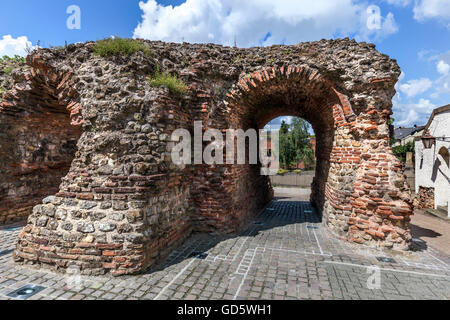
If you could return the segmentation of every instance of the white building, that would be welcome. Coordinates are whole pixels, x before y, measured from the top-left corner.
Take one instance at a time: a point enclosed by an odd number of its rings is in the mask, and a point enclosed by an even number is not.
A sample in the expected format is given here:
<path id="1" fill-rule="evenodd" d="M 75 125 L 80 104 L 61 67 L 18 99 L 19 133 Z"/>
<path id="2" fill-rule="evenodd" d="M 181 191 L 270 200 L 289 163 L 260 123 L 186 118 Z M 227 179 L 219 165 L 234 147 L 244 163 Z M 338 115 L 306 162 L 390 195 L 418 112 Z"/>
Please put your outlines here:
<path id="1" fill-rule="evenodd" d="M 414 125 L 416 126 L 410 128 L 400 127 L 395 129 L 394 132 L 394 137 L 395 141 L 393 145 L 392 146 L 394 147 L 402 145 L 403 146 L 409 143 L 409 142 L 413 142 L 414 144 L 415 138 L 419 137 L 423 135 L 424 126 L 418 126 Z"/>
<path id="2" fill-rule="evenodd" d="M 424 130 L 425 134 L 427 132 L 436 139 L 434 143 L 429 150 L 425 148 L 423 142 L 420 138 L 416 138 L 415 143 L 415 152 L 416 156 L 415 169 L 416 193 L 419 192 L 420 187 L 430 188 L 434 188 L 434 203 L 435 209 L 442 208 L 447 209 L 450 218 L 450 156 L 449 152 L 450 146 L 450 105 L 448 105 L 434 110 Z"/>

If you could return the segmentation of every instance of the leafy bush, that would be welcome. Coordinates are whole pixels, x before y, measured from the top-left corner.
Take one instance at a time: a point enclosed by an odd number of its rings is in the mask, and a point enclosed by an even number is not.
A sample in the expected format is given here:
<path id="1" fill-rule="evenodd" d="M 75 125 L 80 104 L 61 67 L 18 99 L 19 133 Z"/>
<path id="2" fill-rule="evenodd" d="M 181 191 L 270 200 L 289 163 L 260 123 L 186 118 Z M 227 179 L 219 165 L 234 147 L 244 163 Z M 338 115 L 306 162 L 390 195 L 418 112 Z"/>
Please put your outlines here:
<path id="1" fill-rule="evenodd" d="M 412 142 L 408 142 L 407 144 L 398 146 L 392 148 L 393 153 L 403 162 L 406 162 L 406 156 L 407 152 L 409 152 L 413 153 L 413 160 L 414 158 L 415 150 L 414 143 Z"/>
<path id="2" fill-rule="evenodd" d="M 130 55 L 136 52 L 141 51 L 145 53 L 146 55 L 150 54 L 150 50 L 147 45 L 139 41 L 134 39 L 116 38 L 111 38 L 98 41 L 94 49 L 95 54 L 104 57 L 108 57 L 118 55 Z"/>
<path id="3" fill-rule="evenodd" d="M 24 63 L 26 62 L 24 57 L 22 57 L 18 55 L 14 55 L 14 57 L 10 57 L 6 55 L 2 56 L 4 57 L 0 57 L 0 62 L 9 62 Z"/>
<path id="4" fill-rule="evenodd" d="M 175 76 L 173 76 L 166 72 L 161 72 L 157 71 L 153 76 L 147 78 L 147 80 L 151 86 L 158 87 L 166 86 L 171 94 L 178 95 L 178 96 L 184 94 L 187 90 L 187 88 L 183 81 Z"/>
<path id="5" fill-rule="evenodd" d="M 294 171 L 296 174 L 301 174 L 302 171 L 299 169 Z"/>

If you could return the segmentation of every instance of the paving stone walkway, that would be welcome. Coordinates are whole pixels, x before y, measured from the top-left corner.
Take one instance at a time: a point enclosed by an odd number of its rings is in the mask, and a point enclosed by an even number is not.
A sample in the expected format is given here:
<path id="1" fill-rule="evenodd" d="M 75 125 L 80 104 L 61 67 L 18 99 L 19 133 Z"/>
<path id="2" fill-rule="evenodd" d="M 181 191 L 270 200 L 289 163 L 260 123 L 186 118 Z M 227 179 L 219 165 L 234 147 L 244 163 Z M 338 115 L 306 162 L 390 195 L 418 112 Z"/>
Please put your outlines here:
<path id="1" fill-rule="evenodd" d="M 412 216 L 411 227 L 412 232 L 413 236 L 422 240 L 429 245 L 447 255 L 450 255 L 450 221 L 442 219 L 426 213 L 422 210 L 416 210 L 415 214 Z"/>
<path id="2" fill-rule="evenodd" d="M 27 299 L 69 299 L 73 300 L 112 299 L 203 299 L 383 299 L 450 299 L 450 257 L 424 245 L 420 240 L 414 241 L 418 250 L 404 254 L 373 250 L 339 240 L 330 234 L 320 222 L 320 218 L 308 202 L 284 196 L 270 204 L 241 233 L 227 236 L 194 235 L 182 246 L 175 251 L 160 265 L 141 275 L 115 278 L 109 277 L 89 277 L 72 274 L 58 274 L 47 271 L 18 266 L 12 262 L 11 253 L 20 229 L 0 229 L 0 299 L 13 299 L 7 294 L 28 284 L 42 286 L 43 290 Z M 393 258 L 391 262 L 381 262 L 376 257 Z"/>

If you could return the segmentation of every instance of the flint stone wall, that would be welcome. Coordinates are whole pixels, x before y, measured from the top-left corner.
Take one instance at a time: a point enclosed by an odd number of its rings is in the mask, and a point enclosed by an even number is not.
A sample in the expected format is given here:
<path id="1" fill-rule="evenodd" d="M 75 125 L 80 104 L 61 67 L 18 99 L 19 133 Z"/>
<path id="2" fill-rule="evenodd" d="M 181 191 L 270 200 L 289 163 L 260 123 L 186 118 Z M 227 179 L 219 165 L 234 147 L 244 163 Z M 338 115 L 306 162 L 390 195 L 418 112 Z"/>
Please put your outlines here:
<path id="1" fill-rule="evenodd" d="M 203 121 L 204 127 L 224 130 L 230 128 L 261 128 L 273 118 L 284 115 L 303 117 L 311 123 L 317 136 L 317 167 L 312 189 L 312 202 L 317 206 L 330 230 L 358 243 L 400 249 L 408 248 L 410 238 L 409 223 L 412 212 L 409 190 L 400 164 L 389 146 L 389 121 L 395 84 L 401 72 L 395 61 L 376 51 L 373 45 L 343 39 L 305 43 L 293 46 L 241 49 L 210 45 L 179 44 L 143 41 L 152 49 L 150 55 L 139 52 L 127 57 L 100 58 L 93 54 L 94 43 L 78 44 L 57 50 L 40 49 L 26 58 L 31 69 L 4 96 L 0 108 L 0 150 L 11 149 L 15 157 L 4 157 L 0 173 L 0 181 L 8 181 L 0 194 L 0 213 L 21 211 L 8 197 L 18 195 L 25 199 L 43 188 L 25 183 L 32 180 L 48 186 L 48 197 L 39 205 L 34 207 L 17 245 L 14 258 L 21 263 L 36 264 L 62 270 L 72 265 L 80 266 L 84 274 L 99 274 L 107 272 L 118 275 L 142 271 L 168 253 L 192 232 L 230 233 L 236 231 L 274 197 L 269 178 L 261 175 L 258 165 L 192 165 L 181 168 L 172 164 L 169 154 L 175 143 L 170 134 L 179 127 L 193 131 L 193 121 Z M 184 96 L 171 95 L 167 88 L 152 88 L 145 79 L 158 68 L 175 74 L 186 83 L 188 90 Z M 73 159 L 56 193 L 49 186 L 61 177 L 61 171 L 41 171 L 42 165 L 53 158 L 58 157 L 66 164 Z M 52 137 L 52 153 L 45 149 L 37 161 L 32 152 L 48 134 Z M 11 174 L 17 163 L 23 163 L 25 169 L 39 167 L 26 178 Z M 33 131 L 25 124 L 40 117 L 47 117 Z M 79 137 L 76 149 L 62 147 Z M 15 145 L 12 137 L 18 130 L 21 144 Z M 20 147 L 26 141 L 32 154 Z M 40 178 L 52 176 L 48 182 Z"/>
<path id="2" fill-rule="evenodd" d="M 419 191 L 415 197 L 413 203 L 414 207 L 418 209 L 434 209 L 435 207 L 435 189 L 432 187 L 419 187 Z"/>

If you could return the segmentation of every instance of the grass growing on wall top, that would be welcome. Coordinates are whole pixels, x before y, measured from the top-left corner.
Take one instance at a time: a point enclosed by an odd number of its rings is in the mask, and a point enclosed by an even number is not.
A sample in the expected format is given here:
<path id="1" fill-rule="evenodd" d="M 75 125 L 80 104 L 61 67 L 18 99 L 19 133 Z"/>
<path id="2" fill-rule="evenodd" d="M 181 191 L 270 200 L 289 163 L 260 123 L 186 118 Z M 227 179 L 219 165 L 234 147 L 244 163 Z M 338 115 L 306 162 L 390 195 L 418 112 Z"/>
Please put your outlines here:
<path id="1" fill-rule="evenodd" d="M 184 82 L 180 79 L 175 76 L 168 74 L 170 73 L 157 71 L 153 76 L 147 78 L 147 80 L 151 86 L 155 87 L 159 87 L 166 86 L 171 94 L 179 96 L 187 92 L 187 88 Z"/>
<path id="2" fill-rule="evenodd" d="M 148 55 L 150 54 L 150 50 L 147 45 L 137 40 L 132 39 L 118 38 L 110 38 L 106 39 L 97 41 L 96 45 L 94 49 L 95 54 L 104 57 L 108 57 L 118 55 L 130 55 L 136 52 L 141 51 Z"/>
<path id="3" fill-rule="evenodd" d="M 4 57 L 0 57 L 0 62 L 8 62 L 19 63 L 24 64 L 26 62 L 25 58 L 18 55 L 14 55 L 13 57 L 10 57 L 6 55 L 2 56 Z"/>

